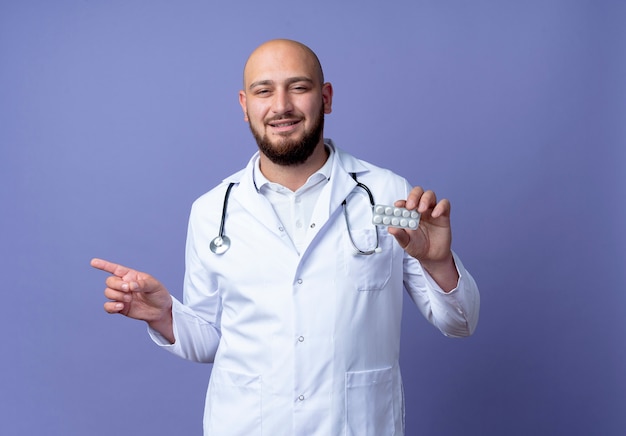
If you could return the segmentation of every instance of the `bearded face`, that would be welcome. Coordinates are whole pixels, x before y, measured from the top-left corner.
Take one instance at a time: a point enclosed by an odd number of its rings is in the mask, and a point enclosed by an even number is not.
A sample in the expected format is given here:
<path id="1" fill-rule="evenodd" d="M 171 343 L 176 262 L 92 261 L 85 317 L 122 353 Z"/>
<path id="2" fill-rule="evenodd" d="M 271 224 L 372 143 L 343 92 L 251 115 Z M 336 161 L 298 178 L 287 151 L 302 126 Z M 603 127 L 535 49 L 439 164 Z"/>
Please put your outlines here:
<path id="1" fill-rule="evenodd" d="M 319 143 L 322 136 L 324 121 L 324 112 L 322 107 L 314 120 L 312 120 L 311 127 L 302 131 L 300 135 L 285 134 L 287 135 L 276 134 L 270 137 L 265 129 L 263 133 L 255 127 L 252 123 L 248 124 L 260 150 L 269 160 L 278 165 L 287 166 L 291 166 L 304 163 L 312 154 Z M 266 124 L 271 125 L 288 127 L 294 123 L 292 116 L 280 116 L 270 120 Z"/>

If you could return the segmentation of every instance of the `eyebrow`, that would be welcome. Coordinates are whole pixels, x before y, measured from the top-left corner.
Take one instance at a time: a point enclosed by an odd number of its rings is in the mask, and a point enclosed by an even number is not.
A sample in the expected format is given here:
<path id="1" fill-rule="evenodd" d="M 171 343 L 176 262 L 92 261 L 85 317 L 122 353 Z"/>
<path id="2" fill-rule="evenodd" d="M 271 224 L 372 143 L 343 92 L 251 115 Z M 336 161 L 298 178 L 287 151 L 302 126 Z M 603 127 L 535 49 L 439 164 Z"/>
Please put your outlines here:
<path id="1" fill-rule="evenodd" d="M 305 82 L 313 84 L 313 80 L 311 78 L 304 76 L 299 76 L 286 79 L 285 82 L 288 85 L 299 82 Z M 274 81 L 267 79 L 269 80 L 262 80 L 251 83 L 248 89 L 252 89 L 259 86 L 265 86 L 274 84 Z"/>

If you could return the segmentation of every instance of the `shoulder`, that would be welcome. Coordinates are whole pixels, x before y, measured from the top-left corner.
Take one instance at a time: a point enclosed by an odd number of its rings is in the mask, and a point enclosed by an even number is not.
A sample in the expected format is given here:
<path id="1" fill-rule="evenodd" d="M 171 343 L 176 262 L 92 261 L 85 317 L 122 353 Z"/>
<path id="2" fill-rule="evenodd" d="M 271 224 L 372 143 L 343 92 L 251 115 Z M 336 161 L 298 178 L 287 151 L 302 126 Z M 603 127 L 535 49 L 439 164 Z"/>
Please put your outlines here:
<path id="1" fill-rule="evenodd" d="M 243 169 L 229 176 L 223 180 L 217 185 L 196 199 L 192 205 L 192 211 L 194 210 L 206 208 L 213 208 L 219 205 L 223 204 L 226 192 L 230 184 L 238 184 L 244 176 L 246 169 Z"/>
<path id="2" fill-rule="evenodd" d="M 336 155 L 339 164 L 347 173 L 355 173 L 358 181 L 367 185 L 374 192 L 379 194 L 375 196 L 380 198 L 379 202 L 382 203 L 384 198 L 393 198 L 395 202 L 399 198 L 404 198 L 412 188 L 406 178 L 387 168 L 384 168 L 370 162 L 361 159 L 341 149 L 335 147 Z"/>

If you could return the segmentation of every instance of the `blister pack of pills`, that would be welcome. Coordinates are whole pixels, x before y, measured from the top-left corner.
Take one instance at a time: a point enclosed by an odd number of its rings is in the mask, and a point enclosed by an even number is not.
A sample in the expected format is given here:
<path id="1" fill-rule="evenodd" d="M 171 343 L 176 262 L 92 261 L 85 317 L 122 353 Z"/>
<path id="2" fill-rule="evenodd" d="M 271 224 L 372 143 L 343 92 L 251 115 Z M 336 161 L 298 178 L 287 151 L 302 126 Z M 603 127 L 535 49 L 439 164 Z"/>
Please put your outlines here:
<path id="1" fill-rule="evenodd" d="M 399 207 L 382 205 L 375 205 L 373 208 L 373 212 L 372 223 L 379 226 L 396 227 L 414 230 L 418 228 L 420 218 L 420 214 L 415 210 L 407 210 L 409 209 Z"/>

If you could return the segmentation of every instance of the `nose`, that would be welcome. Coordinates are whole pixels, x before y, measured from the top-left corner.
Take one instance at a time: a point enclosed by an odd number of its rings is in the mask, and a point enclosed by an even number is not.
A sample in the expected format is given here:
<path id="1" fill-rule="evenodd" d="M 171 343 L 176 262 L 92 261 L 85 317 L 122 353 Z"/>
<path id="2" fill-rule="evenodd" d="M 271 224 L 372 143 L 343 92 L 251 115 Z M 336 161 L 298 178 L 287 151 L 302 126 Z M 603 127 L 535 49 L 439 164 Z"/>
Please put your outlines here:
<path id="1" fill-rule="evenodd" d="M 284 90 L 277 90 L 274 95 L 272 103 L 272 110 L 275 114 L 279 115 L 288 113 L 292 111 L 293 109 L 291 98 L 288 91 Z"/>

